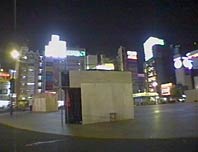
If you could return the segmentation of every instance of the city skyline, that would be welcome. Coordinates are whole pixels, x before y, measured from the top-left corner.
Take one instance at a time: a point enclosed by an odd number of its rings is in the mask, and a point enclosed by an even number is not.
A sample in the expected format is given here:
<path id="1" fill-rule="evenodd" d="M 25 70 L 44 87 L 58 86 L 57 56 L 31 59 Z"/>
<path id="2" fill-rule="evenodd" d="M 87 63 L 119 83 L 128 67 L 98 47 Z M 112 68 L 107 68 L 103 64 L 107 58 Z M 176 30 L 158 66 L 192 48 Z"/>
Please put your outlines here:
<path id="1" fill-rule="evenodd" d="M 44 47 L 50 39 L 50 34 L 59 34 L 63 40 L 67 41 L 69 47 L 79 47 L 86 48 L 89 54 L 103 53 L 112 56 L 117 55 L 117 50 L 120 45 L 124 46 L 132 50 L 138 51 L 139 55 L 143 53 L 143 44 L 148 37 L 155 36 L 164 39 L 169 44 L 181 44 L 184 49 L 190 49 L 190 47 L 197 38 L 198 33 L 196 29 L 198 22 L 196 18 L 198 15 L 197 9 L 195 9 L 197 2 L 192 0 L 188 1 L 179 1 L 169 2 L 165 1 L 155 2 L 149 2 L 145 0 L 137 1 L 114 1 L 110 0 L 90 1 L 71 0 L 66 1 L 56 0 L 41 0 L 43 1 L 36 0 L 28 2 L 23 0 L 18 0 L 16 4 L 16 32 L 14 37 L 13 5 L 13 1 L 3 1 L 1 7 L 0 12 L 0 18 L 2 22 L 0 26 L 0 43 L 1 53 L 5 54 L 6 49 L 10 42 L 16 41 L 25 41 L 32 50 L 44 50 Z"/>

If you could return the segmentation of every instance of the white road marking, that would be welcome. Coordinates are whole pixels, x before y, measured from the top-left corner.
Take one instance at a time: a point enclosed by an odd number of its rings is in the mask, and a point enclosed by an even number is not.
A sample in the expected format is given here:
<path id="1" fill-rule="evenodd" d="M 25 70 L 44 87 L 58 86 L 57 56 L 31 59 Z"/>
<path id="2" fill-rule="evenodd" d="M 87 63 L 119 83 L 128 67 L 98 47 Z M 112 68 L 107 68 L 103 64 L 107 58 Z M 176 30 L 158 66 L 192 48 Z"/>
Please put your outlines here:
<path id="1" fill-rule="evenodd" d="M 24 145 L 28 147 L 31 146 L 35 146 L 43 144 L 47 144 L 52 143 L 63 141 L 64 140 L 52 140 L 48 141 L 41 141 L 29 144 Z"/>

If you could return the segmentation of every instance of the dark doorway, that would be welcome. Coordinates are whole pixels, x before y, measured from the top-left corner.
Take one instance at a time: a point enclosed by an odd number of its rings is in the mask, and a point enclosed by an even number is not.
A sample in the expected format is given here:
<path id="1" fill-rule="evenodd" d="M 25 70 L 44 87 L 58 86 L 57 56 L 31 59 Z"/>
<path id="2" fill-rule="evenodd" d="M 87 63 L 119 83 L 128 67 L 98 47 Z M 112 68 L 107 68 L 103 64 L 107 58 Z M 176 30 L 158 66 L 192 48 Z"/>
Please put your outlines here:
<path id="1" fill-rule="evenodd" d="M 81 124 L 82 120 L 82 112 L 81 108 L 82 110 L 81 103 L 81 89 L 79 88 L 67 88 L 66 103 L 66 115 L 67 121 L 65 122 L 70 123 Z"/>

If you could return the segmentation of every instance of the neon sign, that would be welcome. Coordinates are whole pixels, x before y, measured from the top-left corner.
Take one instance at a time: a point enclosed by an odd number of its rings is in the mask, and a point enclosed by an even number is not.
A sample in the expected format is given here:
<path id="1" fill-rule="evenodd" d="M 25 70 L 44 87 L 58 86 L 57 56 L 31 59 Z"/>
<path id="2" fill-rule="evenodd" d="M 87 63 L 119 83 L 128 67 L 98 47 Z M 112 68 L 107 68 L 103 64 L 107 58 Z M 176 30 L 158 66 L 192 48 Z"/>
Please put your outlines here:
<path id="1" fill-rule="evenodd" d="M 147 61 L 153 57 L 153 46 L 156 45 L 164 45 L 164 40 L 157 38 L 153 37 L 149 37 L 145 42 L 143 45 L 144 45 L 144 51 L 145 57 L 145 61 Z"/>
<path id="2" fill-rule="evenodd" d="M 66 56 L 73 56 L 80 57 L 81 56 L 82 57 L 86 55 L 85 51 L 73 50 L 67 50 L 66 52 Z"/>
<path id="3" fill-rule="evenodd" d="M 174 67 L 177 69 L 182 68 L 183 65 L 185 68 L 192 69 L 193 65 L 192 63 L 193 61 L 189 59 L 187 58 L 189 57 L 178 57 L 174 59 Z"/>
<path id="4" fill-rule="evenodd" d="M 130 59 L 137 60 L 137 52 L 135 51 L 127 51 L 127 59 Z"/>

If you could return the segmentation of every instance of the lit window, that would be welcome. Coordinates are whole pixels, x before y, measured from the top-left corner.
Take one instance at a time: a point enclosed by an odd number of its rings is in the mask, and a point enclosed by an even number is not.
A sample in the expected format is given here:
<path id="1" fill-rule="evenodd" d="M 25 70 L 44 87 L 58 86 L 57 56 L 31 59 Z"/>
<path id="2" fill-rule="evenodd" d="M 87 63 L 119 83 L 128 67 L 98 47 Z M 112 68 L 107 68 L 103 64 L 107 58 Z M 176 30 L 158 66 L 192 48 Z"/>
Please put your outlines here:
<path id="1" fill-rule="evenodd" d="M 29 69 L 29 71 L 35 71 L 33 69 Z"/>
<path id="2" fill-rule="evenodd" d="M 27 85 L 34 85 L 36 83 L 27 83 Z"/>
<path id="3" fill-rule="evenodd" d="M 42 78 L 42 76 L 38 76 L 38 80 L 41 80 Z"/>
<path id="4" fill-rule="evenodd" d="M 38 86 L 41 87 L 42 83 L 40 82 L 39 81 Z"/>

